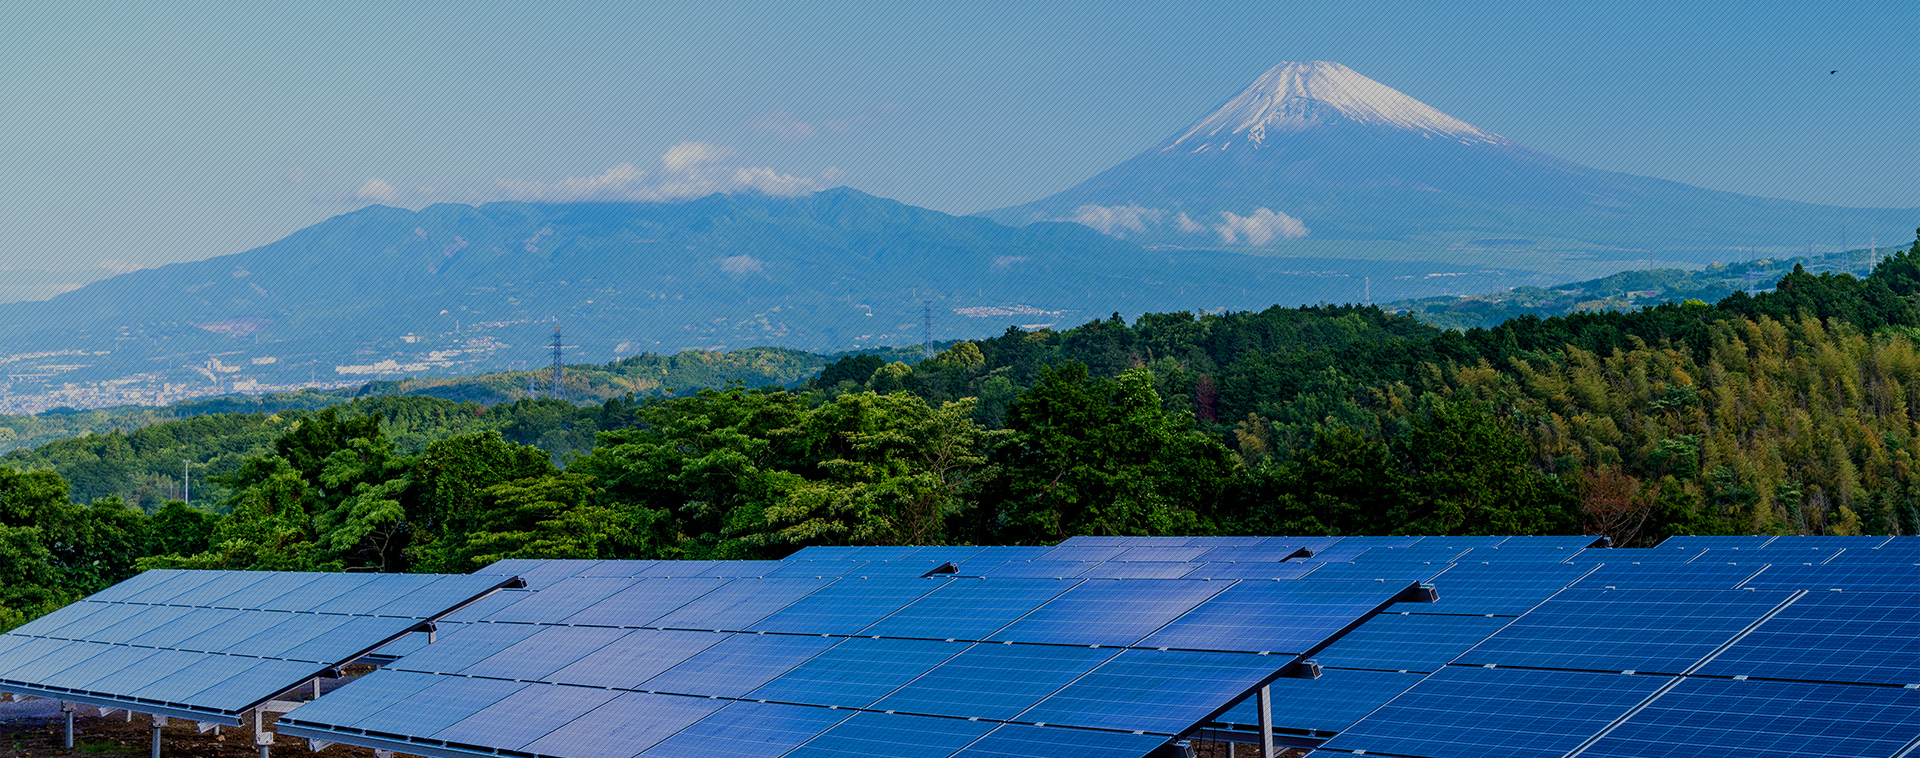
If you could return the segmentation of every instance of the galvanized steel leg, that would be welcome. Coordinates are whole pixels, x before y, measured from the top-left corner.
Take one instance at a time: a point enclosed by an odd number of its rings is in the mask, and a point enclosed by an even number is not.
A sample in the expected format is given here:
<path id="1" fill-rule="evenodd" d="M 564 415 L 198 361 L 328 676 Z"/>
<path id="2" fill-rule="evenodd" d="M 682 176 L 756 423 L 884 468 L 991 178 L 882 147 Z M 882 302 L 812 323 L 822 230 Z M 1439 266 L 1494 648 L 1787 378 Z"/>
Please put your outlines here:
<path id="1" fill-rule="evenodd" d="M 61 708 L 64 718 L 64 747 L 70 751 L 74 748 L 75 742 L 74 720 L 76 705 L 70 702 L 61 702 Z"/>
<path id="2" fill-rule="evenodd" d="M 168 722 L 167 716 L 153 715 L 151 723 L 151 758 L 161 758 L 162 731 Z"/>
<path id="3" fill-rule="evenodd" d="M 1262 754 L 1260 758 L 1274 758 L 1273 722 L 1270 687 L 1262 686 L 1258 693 L 1258 706 L 1259 724 Z"/>

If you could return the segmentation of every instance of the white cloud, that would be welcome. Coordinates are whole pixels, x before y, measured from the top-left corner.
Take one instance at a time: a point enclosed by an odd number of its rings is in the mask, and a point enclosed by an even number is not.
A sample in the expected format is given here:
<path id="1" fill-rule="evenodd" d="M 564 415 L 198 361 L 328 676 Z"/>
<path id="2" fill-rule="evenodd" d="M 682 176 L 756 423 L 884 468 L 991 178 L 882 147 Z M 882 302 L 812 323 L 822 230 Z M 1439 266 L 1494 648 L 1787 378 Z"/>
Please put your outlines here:
<path id="1" fill-rule="evenodd" d="M 1079 206 L 1068 220 L 1088 226 L 1106 235 L 1123 238 L 1125 232 L 1144 233 L 1149 225 L 1157 225 L 1167 212 L 1161 209 L 1148 208 L 1134 204 L 1119 206 L 1090 205 Z"/>
<path id="2" fill-rule="evenodd" d="M 1175 219 L 1175 225 L 1182 233 L 1199 233 L 1207 230 L 1205 226 L 1195 221 L 1186 212 L 1181 212 Z"/>
<path id="3" fill-rule="evenodd" d="M 660 158 L 663 169 L 657 175 L 642 171 L 630 163 L 621 163 L 596 176 L 572 177 L 549 183 L 535 180 L 495 180 L 505 199 L 541 202 L 560 202 L 590 200 L 623 201 L 659 201 L 700 197 L 716 193 L 747 191 L 786 196 L 803 194 L 821 189 L 824 180 L 783 174 L 771 168 L 730 166 L 724 162 L 734 153 L 731 148 L 703 142 L 688 141 L 671 146 Z M 829 169 L 827 179 L 837 176 L 836 169 Z"/>
<path id="4" fill-rule="evenodd" d="M 366 200 L 381 203 L 393 203 L 398 201 L 399 193 L 390 183 L 378 178 L 369 178 L 356 190 L 354 197 L 361 200 Z"/>
<path id="5" fill-rule="evenodd" d="M 724 272 L 735 275 L 742 275 L 761 272 L 763 268 L 763 262 L 745 254 L 741 255 L 723 258 L 718 261 L 720 269 Z"/>
<path id="6" fill-rule="evenodd" d="M 734 151 L 730 148 L 697 141 L 685 141 L 670 147 L 660 159 L 668 172 L 683 172 L 702 164 L 713 163 L 732 156 Z"/>
<path id="7" fill-rule="evenodd" d="M 1301 221 L 1284 213 L 1261 207 L 1244 217 L 1225 211 L 1221 212 L 1223 223 L 1213 226 L 1223 244 L 1239 244 L 1242 239 L 1249 245 L 1263 245 L 1276 238 L 1292 239 L 1306 236 L 1309 231 Z"/>
<path id="8" fill-rule="evenodd" d="M 809 139 L 818 135 L 819 131 L 814 125 L 800 120 L 785 109 L 761 115 L 753 124 L 756 128 L 788 141 L 799 141 Z"/>

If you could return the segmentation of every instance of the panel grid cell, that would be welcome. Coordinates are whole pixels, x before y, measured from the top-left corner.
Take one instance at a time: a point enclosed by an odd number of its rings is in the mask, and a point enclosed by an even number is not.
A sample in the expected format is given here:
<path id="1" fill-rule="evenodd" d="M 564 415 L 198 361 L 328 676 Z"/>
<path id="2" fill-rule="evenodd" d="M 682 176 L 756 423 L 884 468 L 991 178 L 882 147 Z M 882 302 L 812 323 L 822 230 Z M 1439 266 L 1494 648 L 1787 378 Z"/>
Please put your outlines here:
<path id="1" fill-rule="evenodd" d="M 1429 677 L 1324 744 L 1326 750 L 1450 758 L 1559 758 L 1673 680 L 1666 677 L 1449 666 Z"/>
<path id="2" fill-rule="evenodd" d="M 1630 671 L 1681 674 L 1791 596 L 1779 591 L 1595 590 L 1567 590 L 1517 620 L 1455 660 L 1460 664 L 1514 666 L 1601 671 Z"/>
<path id="3" fill-rule="evenodd" d="M 1920 690 L 1893 688 L 1688 678 L 1593 745 L 1584 755 L 1599 758 L 1678 758 L 1707 755 L 1766 755 L 1831 757 L 1892 756 L 1920 736 Z"/>

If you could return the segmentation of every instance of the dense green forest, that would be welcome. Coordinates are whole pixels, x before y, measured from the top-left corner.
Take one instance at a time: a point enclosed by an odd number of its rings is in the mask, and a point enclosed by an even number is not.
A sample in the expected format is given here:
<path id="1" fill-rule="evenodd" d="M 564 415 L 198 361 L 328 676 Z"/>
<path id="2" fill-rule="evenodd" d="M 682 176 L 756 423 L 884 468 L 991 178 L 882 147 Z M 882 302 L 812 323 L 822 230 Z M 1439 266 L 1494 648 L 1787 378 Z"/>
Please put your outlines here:
<path id="1" fill-rule="evenodd" d="M 585 405 L 526 400 L 491 405 L 426 396 L 382 396 L 317 410 L 207 415 L 17 450 L 0 470 L 0 626 L 98 589 L 142 566 L 464 572 L 505 557 L 758 558 L 817 544 L 1044 543 L 1079 534 L 1607 534 L 1620 546 L 1648 544 L 1675 533 L 1913 533 L 1920 528 L 1915 462 L 1920 429 L 1920 240 L 1863 278 L 1793 269 L 1770 292 L 1612 312 L 1513 318 L 1491 329 L 1445 330 L 1374 307 L 1333 305 L 1223 314 L 1154 314 L 958 343 L 914 364 L 869 354 L 844 355 L 795 388 L 732 386 L 676 396 L 633 394 Z M 163 482 L 127 482 L 122 473 L 187 457 L 200 463 L 210 486 L 196 486 L 195 508 L 168 501 Z"/>

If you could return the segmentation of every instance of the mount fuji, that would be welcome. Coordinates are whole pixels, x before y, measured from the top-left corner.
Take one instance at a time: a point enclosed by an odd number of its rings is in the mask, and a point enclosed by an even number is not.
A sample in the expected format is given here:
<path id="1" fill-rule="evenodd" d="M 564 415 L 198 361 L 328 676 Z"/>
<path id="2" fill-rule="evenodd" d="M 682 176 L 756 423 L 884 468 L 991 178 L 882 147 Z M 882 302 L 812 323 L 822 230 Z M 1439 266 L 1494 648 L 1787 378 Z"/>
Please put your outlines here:
<path id="1" fill-rule="evenodd" d="M 1442 112 L 1336 62 L 1280 63 L 1202 119 L 1133 158 L 1053 196 L 979 215 L 1013 225 L 1045 221 L 1077 221 L 1109 235 L 1147 244 L 1250 250 L 1272 254 L 1494 263 L 1536 269 L 1549 276 L 1618 269 L 1620 261 L 1696 263 L 1728 259 L 1737 249 L 1797 252 L 1810 241 L 1825 249 L 1840 233 L 1856 239 L 1902 240 L 1920 220 L 1920 209 L 1852 209 L 1753 197 L 1587 167 L 1538 152 Z"/>

